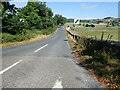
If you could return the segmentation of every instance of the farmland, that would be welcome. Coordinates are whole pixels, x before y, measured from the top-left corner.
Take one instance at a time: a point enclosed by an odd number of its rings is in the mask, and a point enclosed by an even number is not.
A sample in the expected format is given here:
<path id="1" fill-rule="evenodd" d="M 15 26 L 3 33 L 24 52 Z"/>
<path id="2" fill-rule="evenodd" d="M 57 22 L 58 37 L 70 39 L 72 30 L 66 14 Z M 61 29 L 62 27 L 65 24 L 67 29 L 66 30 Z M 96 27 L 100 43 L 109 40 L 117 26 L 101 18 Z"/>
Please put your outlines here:
<path id="1" fill-rule="evenodd" d="M 71 31 L 83 37 L 92 37 L 100 39 L 103 31 L 104 34 L 103 37 L 104 40 L 107 40 L 109 34 L 109 41 L 110 39 L 110 35 L 111 37 L 112 35 L 111 40 L 118 41 L 119 41 L 118 38 L 118 31 L 119 31 L 117 27 L 102 27 L 96 28 L 88 27 L 78 26 L 78 25 L 73 29 L 75 30 L 72 29 Z M 66 25 L 72 26 L 74 24 L 70 23 L 66 23 Z"/>

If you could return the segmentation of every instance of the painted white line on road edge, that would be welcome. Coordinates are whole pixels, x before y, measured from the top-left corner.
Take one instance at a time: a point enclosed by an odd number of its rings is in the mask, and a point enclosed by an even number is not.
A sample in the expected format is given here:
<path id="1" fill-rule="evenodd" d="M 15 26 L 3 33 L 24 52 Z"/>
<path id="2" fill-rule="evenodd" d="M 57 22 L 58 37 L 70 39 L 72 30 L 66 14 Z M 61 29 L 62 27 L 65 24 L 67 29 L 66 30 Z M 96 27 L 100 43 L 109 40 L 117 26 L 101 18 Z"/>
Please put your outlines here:
<path id="1" fill-rule="evenodd" d="M 1 71 L 0 70 L 0 75 L 7 71 L 21 62 L 23 61 L 21 60 L 19 60 L 19 61 L 10 66 L 5 69 Z"/>
<path id="2" fill-rule="evenodd" d="M 61 78 L 60 80 L 60 76 L 58 80 L 56 80 L 55 86 L 54 84 L 53 88 L 63 88 Z"/>
<path id="3" fill-rule="evenodd" d="M 66 40 L 68 40 L 67 43 L 69 49 L 72 49 L 70 47 L 68 38 L 66 36 Z"/>
<path id="4" fill-rule="evenodd" d="M 43 46 L 35 51 L 36 52 L 37 52 L 47 46 L 49 45 L 47 44 Z"/>

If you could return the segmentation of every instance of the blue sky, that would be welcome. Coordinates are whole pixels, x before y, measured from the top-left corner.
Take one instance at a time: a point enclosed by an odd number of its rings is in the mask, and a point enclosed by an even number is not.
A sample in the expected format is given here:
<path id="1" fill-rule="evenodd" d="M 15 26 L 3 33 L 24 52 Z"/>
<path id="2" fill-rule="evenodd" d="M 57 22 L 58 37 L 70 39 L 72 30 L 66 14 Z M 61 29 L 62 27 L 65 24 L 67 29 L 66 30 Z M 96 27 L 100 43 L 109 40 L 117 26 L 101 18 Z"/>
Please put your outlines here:
<path id="1" fill-rule="evenodd" d="M 114 17 L 118 17 L 118 2 L 47 2 L 47 6 L 52 9 L 52 10 L 54 13 L 55 14 L 60 14 L 68 18 L 74 18 L 87 19 L 100 18 L 109 17 L 107 16 Z M 26 5 L 26 2 L 14 2 L 14 4 L 18 7 L 22 7 Z"/>

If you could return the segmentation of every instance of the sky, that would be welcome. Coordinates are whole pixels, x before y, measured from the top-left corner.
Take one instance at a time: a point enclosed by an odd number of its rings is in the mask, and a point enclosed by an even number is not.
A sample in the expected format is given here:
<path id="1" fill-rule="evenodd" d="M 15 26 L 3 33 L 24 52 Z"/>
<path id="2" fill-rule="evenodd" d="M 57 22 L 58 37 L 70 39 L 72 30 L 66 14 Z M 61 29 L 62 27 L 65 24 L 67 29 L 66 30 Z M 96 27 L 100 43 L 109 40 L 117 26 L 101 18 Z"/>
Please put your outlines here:
<path id="1" fill-rule="evenodd" d="M 72 18 L 77 19 L 75 18 L 84 19 L 101 19 L 107 17 L 113 17 L 117 18 L 118 16 L 118 2 L 47 2 L 47 7 L 51 8 L 54 14 L 60 14 L 66 17 L 67 18 Z M 26 2 L 16 2 L 12 1 L 12 4 L 13 2 L 16 6 L 17 7 L 23 7 L 28 3 Z"/>

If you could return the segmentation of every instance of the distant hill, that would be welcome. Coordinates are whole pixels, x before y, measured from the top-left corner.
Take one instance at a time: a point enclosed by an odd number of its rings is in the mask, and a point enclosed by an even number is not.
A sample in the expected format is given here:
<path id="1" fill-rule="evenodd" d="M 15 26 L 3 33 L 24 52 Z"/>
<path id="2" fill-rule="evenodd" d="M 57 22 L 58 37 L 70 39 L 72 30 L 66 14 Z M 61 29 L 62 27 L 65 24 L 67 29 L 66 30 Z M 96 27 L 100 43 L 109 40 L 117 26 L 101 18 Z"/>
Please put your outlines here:
<path id="1" fill-rule="evenodd" d="M 89 22 L 93 23 L 97 23 L 95 22 L 99 23 L 112 22 L 120 22 L 120 19 L 118 18 L 108 17 L 106 17 L 102 19 L 97 19 L 85 20 L 79 20 L 82 22 L 88 22 L 89 24 Z"/>
<path id="2" fill-rule="evenodd" d="M 86 19 L 80 20 L 80 22 L 89 23 L 99 24 L 100 23 L 109 23 L 113 24 L 113 22 L 116 26 L 117 25 L 120 23 L 120 18 L 108 17 L 106 17 L 102 19 L 91 19 L 87 20 L 89 19 L 84 20 Z M 69 18 L 68 20 L 67 18 L 67 22 L 72 22 L 73 24 L 74 20 L 73 18 Z"/>
<path id="3" fill-rule="evenodd" d="M 112 19 L 114 17 L 106 17 L 103 19 Z"/>

